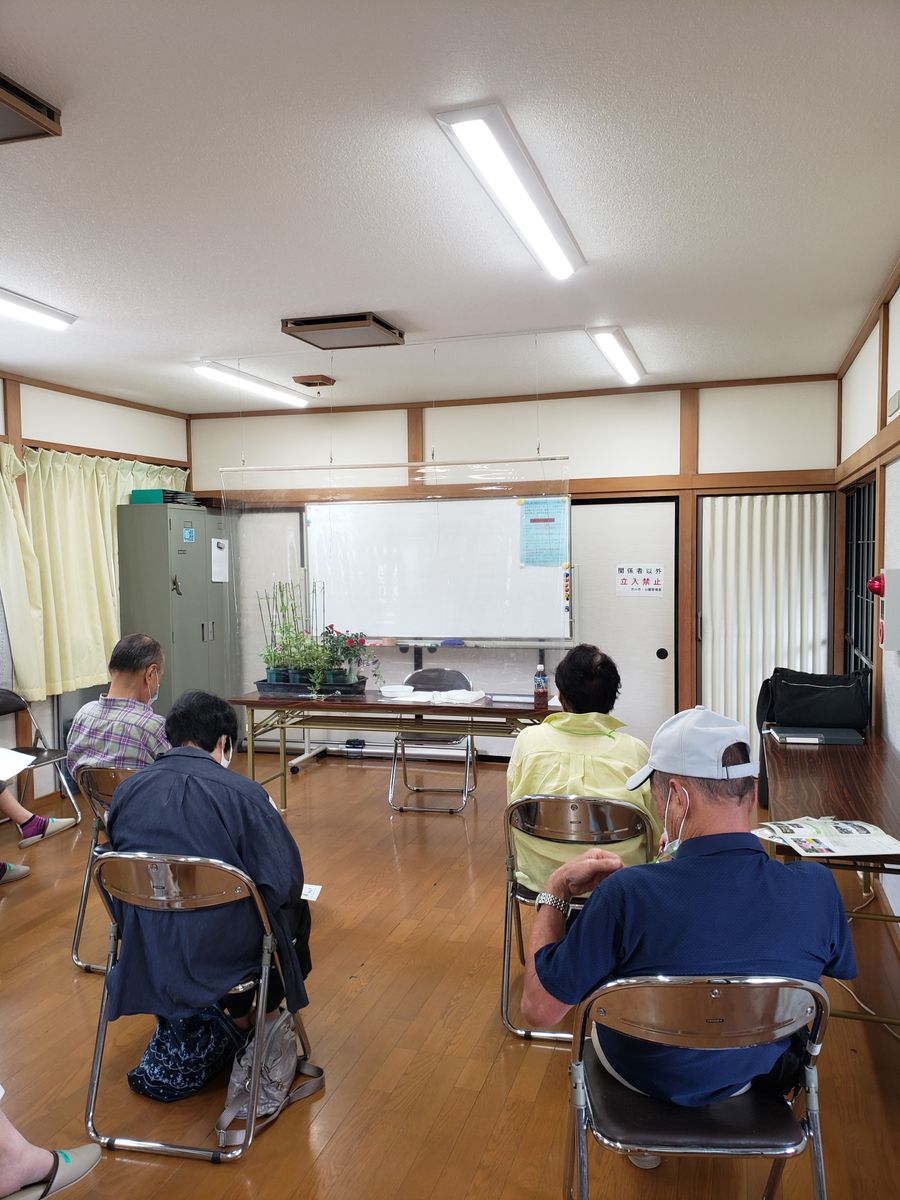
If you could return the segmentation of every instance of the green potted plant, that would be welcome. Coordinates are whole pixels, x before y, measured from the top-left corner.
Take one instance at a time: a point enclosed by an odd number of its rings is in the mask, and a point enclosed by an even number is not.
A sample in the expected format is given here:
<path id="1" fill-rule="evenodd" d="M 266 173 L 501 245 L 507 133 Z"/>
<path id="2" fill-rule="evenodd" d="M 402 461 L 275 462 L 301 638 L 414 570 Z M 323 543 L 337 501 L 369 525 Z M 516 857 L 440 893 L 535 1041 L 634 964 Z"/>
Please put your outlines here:
<path id="1" fill-rule="evenodd" d="M 298 641 L 303 635 L 298 585 L 286 580 L 273 583 L 272 592 L 257 593 L 258 602 L 263 630 L 266 641 L 261 655 L 266 671 L 266 682 L 271 683 L 292 683 L 291 674 L 297 670 L 296 662 Z"/>
<path id="2" fill-rule="evenodd" d="M 349 633 L 338 630 L 330 623 L 322 632 L 320 640 L 326 656 L 327 662 L 326 682 L 335 685 L 346 685 L 354 682 L 359 675 L 360 668 L 369 665 L 374 667 L 376 676 L 379 675 L 379 662 L 372 649 L 367 643 L 365 635 L 360 632 Z"/>

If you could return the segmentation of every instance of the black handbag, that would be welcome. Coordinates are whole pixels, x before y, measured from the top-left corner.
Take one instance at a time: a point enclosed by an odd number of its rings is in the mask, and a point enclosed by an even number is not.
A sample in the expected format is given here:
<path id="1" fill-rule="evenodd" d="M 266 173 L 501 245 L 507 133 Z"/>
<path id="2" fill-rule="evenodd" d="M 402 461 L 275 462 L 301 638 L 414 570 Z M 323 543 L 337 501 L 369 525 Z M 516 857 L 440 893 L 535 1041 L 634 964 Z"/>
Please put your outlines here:
<path id="1" fill-rule="evenodd" d="M 757 705 L 757 724 L 760 729 L 764 723 L 797 727 L 847 728 L 863 731 L 870 723 L 870 669 L 863 669 L 844 675 L 811 674 L 777 667 L 770 678 L 763 683 Z"/>

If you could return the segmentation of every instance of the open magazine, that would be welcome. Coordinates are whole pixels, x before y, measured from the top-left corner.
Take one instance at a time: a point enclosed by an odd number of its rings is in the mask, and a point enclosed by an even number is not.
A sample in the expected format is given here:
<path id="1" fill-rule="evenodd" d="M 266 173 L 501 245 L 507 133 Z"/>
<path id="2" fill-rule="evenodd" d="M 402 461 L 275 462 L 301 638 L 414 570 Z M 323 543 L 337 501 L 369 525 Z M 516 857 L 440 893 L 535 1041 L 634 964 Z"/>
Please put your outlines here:
<path id="1" fill-rule="evenodd" d="M 782 845 L 805 857 L 854 857 L 867 858 L 884 855 L 900 855 L 900 841 L 887 834 L 877 826 L 857 820 L 803 817 L 795 820 L 767 822 L 751 832 L 763 840 Z"/>

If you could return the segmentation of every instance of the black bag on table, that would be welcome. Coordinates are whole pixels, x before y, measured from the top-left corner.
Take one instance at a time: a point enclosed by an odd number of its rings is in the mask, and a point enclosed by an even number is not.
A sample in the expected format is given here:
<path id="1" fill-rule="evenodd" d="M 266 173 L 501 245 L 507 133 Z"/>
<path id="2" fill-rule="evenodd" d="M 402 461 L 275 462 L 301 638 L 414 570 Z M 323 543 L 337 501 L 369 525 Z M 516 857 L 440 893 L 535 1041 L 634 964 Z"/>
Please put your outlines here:
<path id="1" fill-rule="evenodd" d="M 870 669 L 863 669 L 844 675 L 811 674 L 777 667 L 770 678 L 763 683 L 757 704 L 757 725 L 761 730 L 763 723 L 812 728 L 847 728 L 863 731 L 870 723 L 869 685 Z"/>

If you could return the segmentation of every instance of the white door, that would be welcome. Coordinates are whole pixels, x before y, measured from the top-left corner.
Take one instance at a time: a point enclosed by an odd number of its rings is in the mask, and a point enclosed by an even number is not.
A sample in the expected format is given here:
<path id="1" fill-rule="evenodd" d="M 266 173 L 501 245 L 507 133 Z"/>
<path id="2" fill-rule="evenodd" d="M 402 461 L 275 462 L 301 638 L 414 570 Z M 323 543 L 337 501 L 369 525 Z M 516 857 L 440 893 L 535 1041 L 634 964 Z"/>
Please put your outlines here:
<path id="1" fill-rule="evenodd" d="M 613 714 L 627 723 L 630 732 L 648 742 L 658 726 L 675 712 L 676 548 L 676 502 L 672 500 L 637 502 L 598 502 L 572 503 L 572 556 L 574 568 L 574 607 L 576 639 L 597 645 L 615 660 L 622 680 L 622 691 Z M 636 576 L 637 567 L 646 569 L 644 574 Z M 646 570 L 653 570 L 648 584 Z"/>

